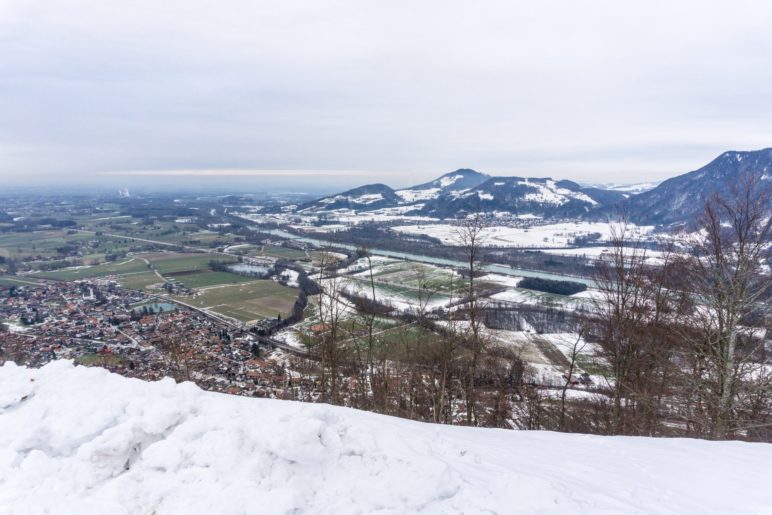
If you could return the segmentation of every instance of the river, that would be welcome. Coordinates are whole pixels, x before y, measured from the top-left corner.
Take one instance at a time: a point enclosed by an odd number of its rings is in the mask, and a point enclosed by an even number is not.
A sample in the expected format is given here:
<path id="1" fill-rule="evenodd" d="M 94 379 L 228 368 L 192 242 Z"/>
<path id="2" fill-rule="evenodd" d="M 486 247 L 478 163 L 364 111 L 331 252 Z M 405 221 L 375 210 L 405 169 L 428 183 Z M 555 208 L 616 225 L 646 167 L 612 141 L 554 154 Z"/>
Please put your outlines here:
<path id="1" fill-rule="evenodd" d="M 483 269 L 487 272 L 511 276 L 526 277 L 534 277 L 553 280 L 568 280 L 585 284 L 589 287 L 594 287 L 594 281 L 586 278 L 513 268 L 506 265 L 492 263 L 492 264 L 483 265 Z M 458 268 L 464 268 L 468 265 L 461 261 L 380 249 L 368 249 L 372 254 L 381 256 Z M 318 247 L 331 246 L 351 250 L 357 250 L 356 246 L 347 244 L 326 242 L 318 239 L 296 235 L 280 229 L 260 229 L 260 231 L 281 237 L 309 244 Z"/>

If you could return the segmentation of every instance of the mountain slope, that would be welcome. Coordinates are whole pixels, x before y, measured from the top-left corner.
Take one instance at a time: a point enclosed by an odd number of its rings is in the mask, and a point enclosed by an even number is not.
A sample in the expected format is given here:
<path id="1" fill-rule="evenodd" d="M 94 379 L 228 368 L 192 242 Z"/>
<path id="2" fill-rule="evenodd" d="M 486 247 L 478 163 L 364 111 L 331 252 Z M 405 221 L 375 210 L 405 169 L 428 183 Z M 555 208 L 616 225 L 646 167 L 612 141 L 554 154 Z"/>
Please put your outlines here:
<path id="1" fill-rule="evenodd" d="M 298 211 L 311 210 L 334 210 L 339 209 L 370 210 L 393 206 L 399 203 L 400 199 L 389 186 L 382 184 L 371 184 L 362 186 L 334 195 L 322 198 L 302 205 L 298 207 Z"/>
<path id="2" fill-rule="evenodd" d="M 510 513 L 564 515 L 568 513 L 683 514 L 770 513 L 772 472 L 772 446 L 767 444 L 598 436 L 433 425 L 320 404 L 254 399 L 204 392 L 190 383 L 177 384 L 170 379 L 154 382 L 127 379 L 98 368 L 73 367 L 70 361 L 57 361 L 36 370 L 8 364 L 0 368 L 0 513 L 122 513 L 126 514 L 297 513 Z"/>
<path id="3" fill-rule="evenodd" d="M 772 147 L 763 150 L 742 152 L 734 151 L 725 152 L 700 169 L 669 179 L 652 189 L 634 196 L 606 209 L 606 213 L 623 212 L 633 221 L 640 224 L 660 224 L 664 225 L 689 223 L 694 221 L 702 211 L 705 199 L 715 192 L 724 193 L 745 174 L 757 175 L 766 181 L 772 180 Z"/>
<path id="4" fill-rule="evenodd" d="M 615 202 L 624 198 L 622 194 L 594 188 L 584 188 L 571 181 L 556 181 L 550 178 L 493 177 L 476 187 L 459 192 L 454 192 L 440 197 L 433 203 L 426 204 L 421 212 L 440 217 L 451 217 L 466 212 L 491 212 L 496 211 L 517 214 L 530 214 L 546 217 L 560 217 L 579 216 L 591 210 L 602 202 Z"/>
<path id="5" fill-rule="evenodd" d="M 454 172 L 450 172 L 432 181 L 409 188 L 396 191 L 401 200 L 407 203 L 424 200 L 435 200 L 441 195 L 456 192 L 475 187 L 489 179 L 490 176 L 475 171 L 470 169 L 459 169 Z"/>

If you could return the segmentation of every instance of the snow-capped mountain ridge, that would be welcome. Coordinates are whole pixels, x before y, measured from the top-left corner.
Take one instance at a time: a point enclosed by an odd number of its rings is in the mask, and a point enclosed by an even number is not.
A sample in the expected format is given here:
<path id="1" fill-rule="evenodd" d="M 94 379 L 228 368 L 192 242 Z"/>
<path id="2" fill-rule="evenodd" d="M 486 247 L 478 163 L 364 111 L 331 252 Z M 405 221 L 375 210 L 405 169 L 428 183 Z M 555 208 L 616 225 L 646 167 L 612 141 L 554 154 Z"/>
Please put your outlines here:
<path id="1" fill-rule="evenodd" d="M 484 182 L 490 178 L 488 174 L 481 173 L 471 169 L 459 169 L 455 171 L 447 173 L 429 182 L 408 188 L 410 190 L 418 190 L 431 189 L 435 188 L 446 191 L 452 190 L 457 191 L 474 187 Z"/>
<path id="2" fill-rule="evenodd" d="M 545 217 L 577 216 L 587 212 L 605 200 L 605 196 L 611 195 L 614 200 L 619 200 L 622 195 L 605 192 L 592 188 L 586 189 L 571 181 L 564 180 L 558 181 L 550 178 L 502 177 L 492 177 L 478 186 L 450 194 L 424 206 L 422 213 L 440 217 L 452 217 L 461 213 L 481 211 L 486 212 L 509 212 L 515 214 L 533 214 Z"/>
<path id="3" fill-rule="evenodd" d="M 690 223 L 699 215 L 705 198 L 715 191 L 726 191 L 745 174 L 755 174 L 765 181 L 772 177 L 772 148 L 747 152 L 730 151 L 722 154 L 702 168 L 667 180 L 654 187 L 650 184 L 627 188 L 623 187 L 605 188 L 581 185 L 569 180 L 557 180 L 550 178 L 491 176 L 468 169 L 460 169 L 446 174 L 432 181 L 408 188 L 396 190 L 382 184 L 368 185 L 302 205 L 299 209 L 306 212 L 321 212 L 344 209 L 355 212 L 366 212 L 387 209 L 398 209 L 399 213 L 440 218 L 452 218 L 473 212 L 528 214 L 543 218 L 584 218 L 603 220 L 623 213 L 639 225 L 664 225 Z"/>
<path id="4" fill-rule="evenodd" d="M 387 208 L 400 208 L 401 212 L 443 217 L 454 217 L 462 213 L 480 210 L 494 212 L 528 213 L 547 216 L 565 216 L 585 213 L 599 204 L 622 199 L 623 195 L 594 188 L 584 188 L 571 181 L 558 181 L 551 178 L 493 177 L 468 169 L 460 169 L 444 175 L 432 181 L 408 188 L 394 190 L 385 185 L 379 184 L 365 186 L 320 199 L 300 206 L 299 210 L 304 212 L 325 211 L 344 209 L 359 211 L 372 211 Z"/>

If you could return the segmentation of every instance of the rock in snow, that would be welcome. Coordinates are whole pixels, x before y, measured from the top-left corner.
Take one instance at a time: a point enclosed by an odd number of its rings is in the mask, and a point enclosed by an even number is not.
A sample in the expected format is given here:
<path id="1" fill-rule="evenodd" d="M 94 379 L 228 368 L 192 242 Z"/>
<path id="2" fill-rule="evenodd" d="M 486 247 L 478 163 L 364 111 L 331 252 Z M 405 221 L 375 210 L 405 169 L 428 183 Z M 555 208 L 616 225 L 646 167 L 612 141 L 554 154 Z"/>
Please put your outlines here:
<path id="1" fill-rule="evenodd" d="M 176 384 L 169 379 L 153 383 L 124 378 L 96 368 L 74 367 L 70 361 L 58 361 L 36 370 L 7 364 L 0 369 L 0 513 L 152 514 L 319 513 L 397 513 L 660 514 L 770 514 L 772 509 L 772 444 L 594 436 L 468 428 L 431 425 L 330 406 L 244 398 L 204 392 L 191 383 Z"/>

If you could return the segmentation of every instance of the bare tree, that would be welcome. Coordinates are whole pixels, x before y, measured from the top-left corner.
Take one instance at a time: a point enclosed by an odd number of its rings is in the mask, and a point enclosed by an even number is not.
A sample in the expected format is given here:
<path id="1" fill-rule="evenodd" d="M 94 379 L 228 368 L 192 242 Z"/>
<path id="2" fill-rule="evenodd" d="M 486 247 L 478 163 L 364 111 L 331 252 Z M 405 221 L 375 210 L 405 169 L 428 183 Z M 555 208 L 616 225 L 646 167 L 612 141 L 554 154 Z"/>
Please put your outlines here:
<path id="1" fill-rule="evenodd" d="M 734 414 L 735 403 L 749 362 L 753 359 L 752 336 L 748 321 L 768 316 L 771 281 L 762 269 L 770 260 L 772 225 L 770 187 L 756 175 L 746 175 L 736 184 L 731 185 L 729 194 L 725 196 L 716 194 L 707 200 L 700 223 L 700 230 L 688 241 L 691 252 L 687 269 L 691 271 L 688 283 L 696 294 L 697 302 L 690 325 L 701 330 L 687 333 L 693 351 L 703 358 L 704 371 L 699 381 L 709 380 L 707 401 L 712 415 L 712 437 L 721 439 L 728 436 L 736 422 Z"/>
<path id="2" fill-rule="evenodd" d="M 450 410 L 448 399 L 448 388 L 453 376 L 454 364 L 458 356 L 461 345 L 456 319 L 453 311 L 449 306 L 447 316 L 447 324 L 437 332 L 429 331 L 429 322 L 426 316 L 425 309 L 419 310 L 418 323 L 428 358 L 427 360 L 430 368 L 430 381 L 432 392 L 432 420 L 437 423 L 451 423 Z M 456 274 L 451 272 L 449 276 L 447 293 L 448 297 L 447 305 L 453 306 L 457 290 Z M 428 284 L 422 280 L 420 297 L 426 300 L 423 305 L 436 293 L 428 288 Z"/>
<path id="3" fill-rule="evenodd" d="M 12 361 L 20 365 L 28 363 L 29 356 L 25 348 L 25 343 L 28 339 L 22 336 L 16 335 L 10 332 L 5 324 L 0 324 L 3 328 L 0 328 L 0 364 L 8 361 Z M 34 342 L 34 339 L 30 341 Z"/>
<path id="4" fill-rule="evenodd" d="M 574 371 L 577 357 L 582 351 L 586 345 L 586 342 L 582 339 L 583 330 L 580 330 L 571 348 L 569 359 L 569 367 L 566 376 L 566 380 L 561 392 L 560 413 L 559 427 L 561 431 L 565 431 L 566 398 L 568 387 L 572 384 Z"/>
<path id="5" fill-rule="evenodd" d="M 634 389 L 632 378 L 637 362 L 644 350 L 641 340 L 645 333 L 643 329 L 647 321 L 651 307 L 648 297 L 644 249 L 631 239 L 627 222 L 611 225 L 610 251 L 597 261 L 593 278 L 599 295 L 593 299 L 593 313 L 590 330 L 598 341 L 600 357 L 610 366 L 610 383 L 613 404 L 612 431 L 617 434 L 625 433 L 624 407 Z"/>
<path id="6" fill-rule="evenodd" d="M 190 381 L 192 376 L 193 363 L 195 359 L 195 352 L 193 347 L 189 344 L 184 343 L 182 339 L 178 337 L 167 337 L 162 340 L 159 346 L 159 350 L 163 352 L 165 362 L 169 375 L 177 381 Z M 108 362 L 105 358 L 103 366 L 105 366 Z"/>
<path id="7" fill-rule="evenodd" d="M 366 314 L 367 344 L 366 366 L 367 366 L 370 389 L 372 389 L 373 379 L 373 359 L 375 346 L 374 329 L 376 317 L 376 312 L 374 308 L 377 304 L 376 291 L 372 258 L 369 250 L 365 248 L 363 253 L 367 263 L 368 276 L 369 280 L 372 298 L 371 310 Z"/>
<path id="8" fill-rule="evenodd" d="M 466 282 L 464 290 L 464 295 L 466 303 L 466 311 L 469 321 L 469 330 L 465 339 L 470 352 L 469 363 L 466 380 L 466 406 L 467 424 L 472 425 L 477 425 L 477 400 L 476 383 L 480 358 L 484 348 L 484 339 L 481 331 L 483 322 L 482 303 L 479 294 L 479 287 L 477 278 L 482 268 L 482 251 L 485 238 L 485 232 L 489 225 L 489 221 L 479 212 L 469 216 L 456 229 L 458 243 L 464 252 L 466 264 Z"/>
<path id="9" fill-rule="evenodd" d="M 317 301 L 318 317 L 320 322 L 317 328 L 318 337 L 311 342 L 312 349 L 318 353 L 320 360 L 320 375 L 321 389 L 325 399 L 334 404 L 339 404 L 340 369 L 344 355 L 344 350 L 341 341 L 341 322 L 345 307 L 341 298 L 341 292 L 343 288 L 343 281 L 335 268 L 336 258 L 332 253 L 326 251 L 321 253 L 319 260 L 319 291 Z"/>
<path id="10" fill-rule="evenodd" d="M 512 406 L 516 396 L 520 395 L 522 387 L 525 365 L 518 352 L 512 345 L 488 345 L 482 361 L 482 365 L 480 373 L 482 381 L 488 386 L 491 394 L 488 396 L 485 415 L 485 425 L 489 427 L 512 428 L 514 423 Z"/>

